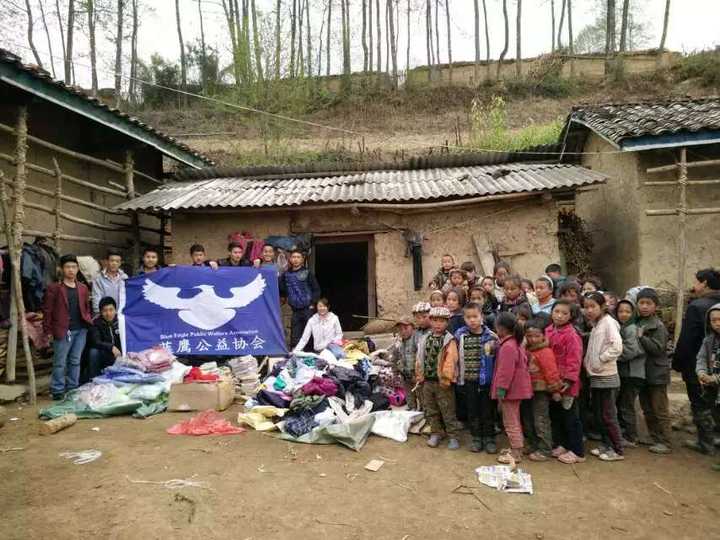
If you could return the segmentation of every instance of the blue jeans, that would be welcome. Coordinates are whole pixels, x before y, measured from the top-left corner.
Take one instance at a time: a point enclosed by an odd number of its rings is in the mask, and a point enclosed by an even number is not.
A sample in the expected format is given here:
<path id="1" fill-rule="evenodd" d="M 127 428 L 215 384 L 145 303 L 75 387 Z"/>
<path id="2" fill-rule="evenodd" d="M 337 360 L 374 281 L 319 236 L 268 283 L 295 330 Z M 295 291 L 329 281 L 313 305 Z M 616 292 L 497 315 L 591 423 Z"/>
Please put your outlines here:
<path id="1" fill-rule="evenodd" d="M 89 381 L 100 375 L 104 368 L 113 364 L 115 359 L 113 353 L 95 348 L 89 348 L 87 355 L 88 366 L 87 370 L 87 374 Z"/>
<path id="2" fill-rule="evenodd" d="M 55 339 L 53 343 L 54 356 L 50 390 L 52 395 L 61 395 L 73 389 L 77 388 L 79 379 L 81 358 L 86 341 L 87 329 L 81 329 L 68 332 L 66 336 L 61 339 Z"/>

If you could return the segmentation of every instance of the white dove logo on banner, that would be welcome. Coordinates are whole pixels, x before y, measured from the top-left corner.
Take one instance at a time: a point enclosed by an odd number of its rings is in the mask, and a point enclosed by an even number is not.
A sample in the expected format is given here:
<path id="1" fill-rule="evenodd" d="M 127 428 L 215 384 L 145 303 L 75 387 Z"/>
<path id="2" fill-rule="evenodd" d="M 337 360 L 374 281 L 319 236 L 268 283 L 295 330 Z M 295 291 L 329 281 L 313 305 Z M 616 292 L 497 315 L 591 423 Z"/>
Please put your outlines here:
<path id="1" fill-rule="evenodd" d="M 214 330 L 229 322 L 235 317 L 236 309 L 247 306 L 261 296 L 266 286 L 266 282 L 263 276 L 259 274 L 254 280 L 245 286 L 230 288 L 232 297 L 226 298 L 217 296 L 212 285 L 199 285 L 193 288 L 202 290 L 199 294 L 191 298 L 180 298 L 181 287 L 164 287 L 146 279 L 143 288 L 143 295 L 146 300 L 168 310 L 178 310 L 178 317 L 189 325 L 205 330 Z"/>

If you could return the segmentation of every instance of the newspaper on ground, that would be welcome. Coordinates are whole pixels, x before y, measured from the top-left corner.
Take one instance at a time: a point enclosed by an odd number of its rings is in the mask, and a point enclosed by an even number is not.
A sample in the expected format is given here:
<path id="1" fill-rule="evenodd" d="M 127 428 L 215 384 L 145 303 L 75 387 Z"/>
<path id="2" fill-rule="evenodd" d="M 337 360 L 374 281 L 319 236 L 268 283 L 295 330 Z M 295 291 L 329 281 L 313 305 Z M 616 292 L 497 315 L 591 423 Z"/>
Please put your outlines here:
<path id="1" fill-rule="evenodd" d="M 533 494 L 533 487 L 531 475 L 521 469 L 513 469 L 507 465 L 498 465 L 494 466 L 481 466 L 476 469 L 479 482 L 483 484 L 501 491 L 513 493 L 524 493 Z"/>

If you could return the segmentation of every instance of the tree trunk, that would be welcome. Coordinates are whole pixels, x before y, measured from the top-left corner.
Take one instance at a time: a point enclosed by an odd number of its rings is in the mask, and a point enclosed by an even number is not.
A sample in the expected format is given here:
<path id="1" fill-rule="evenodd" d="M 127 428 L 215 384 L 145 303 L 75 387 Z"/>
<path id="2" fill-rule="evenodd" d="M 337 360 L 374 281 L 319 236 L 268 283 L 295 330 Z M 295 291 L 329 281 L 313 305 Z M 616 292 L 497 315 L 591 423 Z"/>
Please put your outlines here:
<path id="1" fill-rule="evenodd" d="M 236 22 L 234 0 L 222 0 L 222 5 L 228 27 L 228 31 L 230 35 L 233 64 L 233 70 L 236 86 L 240 86 L 242 82 L 242 78 L 239 61 L 239 49 Z"/>
<path id="2" fill-rule="evenodd" d="M 347 58 L 347 69 L 348 83 L 351 87 L 352 80 L 351 79 L 352 69 L 351 46 L 351 35 L 350 12 L 350 0 L 345 0 L 345 22 L 347 30 L 346 42 L 345 46 Z"/>
<path id="3" fill-rule="evenodd" d="M 125 0 L 117 0 L 117 27 L 116 38 L 115 71 L 114 85 L 115 99 L 115 104 L 116 108 L 119 108 L 121 101 L 122 77 L 122 48 L 123 34 L 124 12 L 124 6 Z"/>
<path id="4" fill-rule="evenodd" d="M 615 0 L 607 0 L 606 29 L 606 42 L 605 53 L 606 57 L 605 64 L 605 73 L 606 77 L 612 73 L 613 69 L 612 60 L 615 54 L 616 46 L 615 12 Z"/>
<path id="5" fill-rule="evenodd" d="M 428 77 L 430 81 L 433 79 L 433 69 L 434 71 L 432 36 L 431 9 L 431 0 L 426 0 L 426 46 L 428 69 Z"/>
<path id="6" fill-rule="evenodd" d="M 449 76 L 449 80 L 451 84 L 453 80 L 452 50 L 451 35 L 451 28 L 450 9 L 449 5 L 451 0 L 445 0 L 446 21 L 447 25 L 447 36 L 448 54 Z"/>
<path id="7" fill-rule="evenodd" d="M 486 4 L 486 0 L 483 0 L 482 4 L 483 6 L 484 23 L 486 46 L 486 62 L 487 78 L 489 81 L 491 72 L 490 59 L 490 45 L 489 30 L 487 13 Z"/>
<path id="8" fill-rule="evenodd" d="M 385 5 L 385 71 L 386 75 L 390 73 L 390 60 L 391 52 L 390 43 L 389 20 L 392 16 L 392 11 L 386 0 Z"/>
<path id="9" fill-rule="evenodd" d="M 252 65 L 250 26 L 250 9 L 249 0 L 242 0 L 243 10 L 242 15 L 242 19 L 244 55 L 245 64 L 246 68 L 246 72 L 250 81 L 254 80 L 255 76 L 255 72 Z"/>
<path id="10" fill-rule="evenodd" d="M 25 0 L 26 5 L 27 25 L 27 33 L 28 43 L 31 49 L 35 59 L 37 65 L 42 68 L 43 66 L 42 62 L 40 58 L 37 50 L 34 44 L 33 35 L 33 29 L 34 25 L 30 0 Z"/>
<path id="11" fill-rule="evenodd" d="M 134 103 L 138 102 L 136 94 L 137 90 L 137 81 L 136 83 L 138 58 L 137 55 L 137 42 L 139 23 L 138 4 L 138 0 L 132 0 L 133 13 L 132 18 L 131 50 L 130 69 L 129 94 L 130 100 Z"/>
<path id="12" fill-rule="evenodd" d="M 407 34 L 407 38 L 406 61 L 406 82 L 407 80 L 407 74 L 409 74 L 410 66 L 411 37 L 411 0 L 407 0 L 407 22 L 406 20 L 407 28 L 406 30 Z"/>
<path id="13" fill-rule="evenodd" d="M 96 37 L 95 32 L 95 24 L 96 22 L 95 17 L 94 0 L 87 0 L 87 10 L 89 39 L 90 55 L 91 69 L 91 92 L 93 96 L 97 96 L 98 90 L 97 65 Z"/>
<path id="14" fill-rule="evenodd" d="M 373 62 L 374 58 L 373 26 L 373 0 L 368 0 L 367 4 L 368 8 L 368 67 L 367 71 L 372 72 L 374 64 Z"/>
<path id="15" fill-rule="evenodd" d="M 557 48 L 562 50 L 562 33 L 564 24 L 566 7 L 566 0 L 563 0 L 562 5 L 561 3 L 560 19 L 558 27 L 557 42 Z"/>
<path id="16" fill-rule="evenodd" d="M 575 70 L 574 47 L 574 40 L 572 18 L 572 0 L 567 0 L 567 7 L 568 29 L 568 49 L 570 57 L 570 76 L 573 77 L 575 76 Z"/>
<path id="17" fill-rule="evenodd" d="M 556 45 L 555 36 L 556 26 L 555 13 L 555 9 L 554 0 L 550 0 L 551 16 L 551 52 L 555 53 L 555 43 Z"/>
<path id="18" fill-rule="evenodd" d="M 202 67 L 201 68 L 201 81 L 203 92 L 207 93 L 208 89 L 207 72 L 207 52 L 204 29 L 204 25 L 202 5 L 202 0 L 197 0 L 198 4 L 198 13 L 200 26 L 201 48 Z"/>
<path id="19" fill-rule="evenodd" d="M 629 5 L 629 0 L 623 0 L 622 14 L 621 25 L 621 32 L 620 37 L 619 50 L 622 54 L 626 51 L 627 45 L 628 19 Z"/>
<path id="20" fill-rule="evenodd" d="M 362 37 L 363 59 L 363 73 L 367 72 L 368 62 L 368 52 L 367 29 L 367 21 L 366 0 L 362 0 Z"/>
<path id="21" fill-rule="evenodd" d="M 663 27 L 660 44 L 659 47 L 660 51 L 664 51 L 666 41 L 669 22 L 671 4 L 671 0 L 666 0 L 665 10 L 664 14 Z"/>
<path id="22" fill-rule="evenodd" d="M 68 0 L 67 38 L 65 54 L 64 76 L 66 85 L 70 85 L 73 81 L 72 73 L 73 71 L 73 55 L 74 25 L 75 9 L 74 0 Z"/>
<path id="23" fill-rule="evenodd" d="M 377 71 L 378 73 L 382 72 L 382 28 L 381 21 L 380 0 L 376 0 L 376 22 L 377 56 L 376 60 L 377 64 Z"/>
<path id="24" fill-rule="evenodd" d="M 298 33 L 297 56 L 297 63 L 300 78 L 304 78 L 305 74 L 305 67 L 304 50 L 303 35 L 304 17 L 307 0 L 302 0 L 299 4 L 298 17 Z"/>
<path id="25" fill-rule="evenodd" d="M 332 6 L 333 0 L 328 0 L 328 8 L 327 27 L 326 50 L 326 75 L 329 77 L 331 73 L 331 34 L 332 10 Z"/>
<path id="26" fill-rule="evenodd" d="M 181 82 L 182 90 L 186 91 L 187 86 L 186 57 L 184 46 L 184 42 L 182 34 L 181 16 L 180 11 L 179 0 L 175 0 L 176 14 L 176 20 L 178 39 L 180 50 L 181 76 Z M 187 96 L 183 94 L 182 101 L 183 106 L 187 106 Z"/>
<path id="27" fill-rule="evenodd" d="M 519 78 L 522 76 L 522 58 L 521 43 L 522 29 L 521 20 L 522 4 L 522 0 L 517 0 L 516 28 L 516 77 Z"/>
<path id="28" fill-rule="evenodd" d="M 256 5 L 255 0 L 251 0 L 250 6 L 251 8 L 251 13 L 253 37 L 253 44 L 258 82 L 264 82 L 264 75 L 262 65 L 262 50 L 260 42 L 257 21 Z M 309 40 L 308 45 L 309 47 Z"/>
<path id="29" fill-rule="evenodd" d="M 293 78 L 295 77 L 295 53 L 297 21 L 297 0 L 293 0 L 292 6 L 291 19 L 291 41 L 290 60 L 290 64 L 289 68 L 290 72 L 290 77 Z"/>
<path id="30" fill-rule="evenodd" d="M 474 45 L 475 49 L 474 70 L 474 80 L 475 86 L 479 84 L 480 55 L 480 23 L 479 4 L 478 0 L 474 0 Z"/>
<path id="31" fill-rule="evenodd" d="M 62 17 L 60 7 L 59 0 L 55 0 L 56 13 L 61 41 L 61 48 L 63 61 L 64 63 L 67 57 L 66 54 L 66 49 L 64 29 Z"/>
<path id="32" fill-rule="evenodd" d="M 312 46 L 311 42 L 312 38 L 311 28 L 310 11 L 310 0 L 307 0 L 306 9 L 305 7 L 306 17 L 306 47 L 307 51 L 306 55 L 307 67 L 307 73 L 308 77 L 312 77 Z M 254 6 L 255 0 L 252 0 Z"/>
<path id="33" fill-rule="evenodd" d="M 274 68 L 275 72 L 275 79 L 279 81 L 281 72 L 280 70 L 281 56 L 281 18 L 282 0 L 277 0 L 276 5 L 276 13 L 275 36 L 275 64 Z"/>
<path id="34" fill-rule="evenodd" d="M 397 50 L 395 38 L 395 29 L 393 9 L 393 0 L 387 0 L 390 44 L 391 48 L 392 70 L 393 89 L 398 89 L 397 53 Z"/>
<path id="35" fill-rule="evenodd" d="M 509 45 L 509 22 L 507 6 L 507 0 L 502 0 L 503 13 L 504 21 L 504 28 L 505 32 L 504 37 L 504 48 L 500 54 L 497 66 L 497 72 L 496 77 L 499 81 L 500 77 L 502 64 L 508 51 Z"/>
<path id="36" fill-rule="evenodd" d="M 351 88 L 351 72 L 349 50 L 349 23 L 347 14 L 348 6 L 346 0 L 341 0 L 341 6 L 342 32 L 343 70 L 342 88 L 344 93 L 348 93 Z"/>
<path id="37" fill-rule="evenodd" d="M 43 2 L 39 2 L 39 5 L 41 14 L 41 18 L 46 36 L 47 43 L 50 59 L 51 73 L 52 71 L 53 78 L 57 78 L 55 67 L 54 57 L 53 52 L 51 38 L 48 27 L 47 22 L 46 16 L 44 11 Z"/>
<path id="38" fill-rule="evenodd" d="M 435 18 L 434 22 L 435 30 L 435 36 L 436 58 L 436 63 L 439 65 L 441 62 L 440 50 L 440 46 L 439 41 L 440 41 L 439 30 L 439 0 L 435 0 Z"/>

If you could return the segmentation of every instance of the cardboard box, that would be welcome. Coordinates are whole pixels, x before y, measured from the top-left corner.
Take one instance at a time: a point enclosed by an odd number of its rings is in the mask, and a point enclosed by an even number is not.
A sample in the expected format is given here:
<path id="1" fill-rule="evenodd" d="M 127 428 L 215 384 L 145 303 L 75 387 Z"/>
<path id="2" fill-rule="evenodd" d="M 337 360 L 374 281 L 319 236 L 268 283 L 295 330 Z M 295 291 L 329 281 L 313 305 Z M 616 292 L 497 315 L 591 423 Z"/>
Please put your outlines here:
<path id="1" fill-rule="evenodd" d="M 222 379 L 217 382 L 210 382 L 176 383 L 171 385 L 168 403 L 167 411 L 201 411 L 211 409 L 222 411 L 228 408 L 234 402 L 234 386 L 231 380 L 227 379 Z"/>

